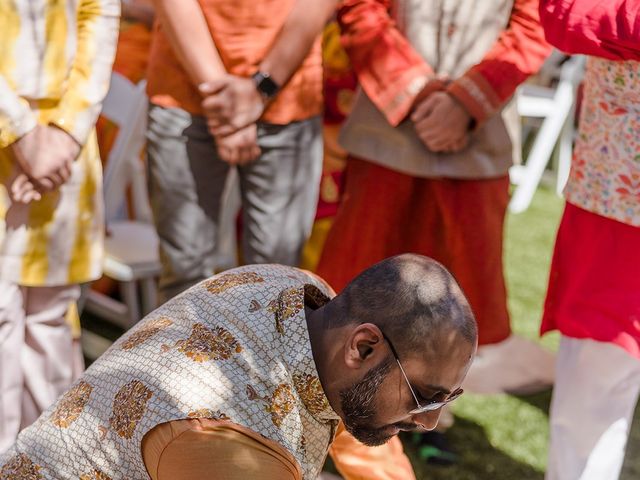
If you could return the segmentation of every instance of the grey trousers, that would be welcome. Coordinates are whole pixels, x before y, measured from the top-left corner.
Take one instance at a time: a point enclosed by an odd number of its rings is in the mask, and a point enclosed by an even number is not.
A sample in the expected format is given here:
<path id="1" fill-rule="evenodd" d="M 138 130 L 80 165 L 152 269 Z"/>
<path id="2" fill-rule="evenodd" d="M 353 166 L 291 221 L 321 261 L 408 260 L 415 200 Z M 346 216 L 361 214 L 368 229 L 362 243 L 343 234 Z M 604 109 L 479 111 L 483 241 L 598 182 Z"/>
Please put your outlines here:
<path id="1" fill-rule="evenodd" d="M 150 200 L 160 241 L 160 256 L 163 267 L 159 284 L 159 299 L 162 303 L 215 272 L 217 230 L 223 191 L 230 166 L 218 157 L 213 138 L 207 131 L 205 119 L 176 108 L 166 108 L 150 105 L 148 131 L 148 175 Z M 242 205 L 243 236 L 241 241 L 245 263 L 278 263 L 294 266 L 298 264 L 302 248 L 311 230 L 317 205 L 319 182 L 322 166 L 322 138 L 320 117 L 284 125 L 258 124 L 258 141 L 262 154 L 254 163 L 238 167 Z"/>

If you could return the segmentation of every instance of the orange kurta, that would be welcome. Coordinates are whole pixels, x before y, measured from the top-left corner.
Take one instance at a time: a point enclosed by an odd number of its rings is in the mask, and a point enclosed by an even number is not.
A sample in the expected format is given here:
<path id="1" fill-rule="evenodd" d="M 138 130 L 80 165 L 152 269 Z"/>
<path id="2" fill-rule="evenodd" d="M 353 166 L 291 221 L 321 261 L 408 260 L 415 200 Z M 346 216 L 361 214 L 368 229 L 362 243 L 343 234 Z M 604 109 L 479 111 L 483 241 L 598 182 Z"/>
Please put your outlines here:
<path id="1" fill-rule="evenodd" d="M 174 480 L 200 478 L 211 478 L 211 472 L 223 471 L 225 480 L 245 480 L 249 471 L 253 480 L 297 480 L 302 477 L 294 458 L 281 446 L 240 425 L 208 419 L 191 419 L 166 423 L 158 426 L 146 435 L 141 447 L 146 468 L 153 480 L 170 479 Z M 412 480 L 416 477 L 397 436 L 380 447 L 367 447 L 355 440 L 340 424 L 329 452 L 338 470 L 346 480 L 370 479 L 381 480 Z"/>
<path id="2" fill-rule="evenodd" d="M 256 72 L 259 65 L 271 48 L 294 4 L 294 0 L 281 0 L 277 2 L 270 0 L 198 0 L 225 68 L 229 74 L 247 77 Z M 148 93 L 152 103 L 165 107 L 179 107 L 195 115 L 201 115 L 201 97 L 174 52 L 161 24 L 157 23 L 155 31 L 148 73 Z M 285 124 L 310 118 L 322 112 L 322 64 L 319 37 L 305 60 L 266 110 L 262 118 L 265 123 Z"/>

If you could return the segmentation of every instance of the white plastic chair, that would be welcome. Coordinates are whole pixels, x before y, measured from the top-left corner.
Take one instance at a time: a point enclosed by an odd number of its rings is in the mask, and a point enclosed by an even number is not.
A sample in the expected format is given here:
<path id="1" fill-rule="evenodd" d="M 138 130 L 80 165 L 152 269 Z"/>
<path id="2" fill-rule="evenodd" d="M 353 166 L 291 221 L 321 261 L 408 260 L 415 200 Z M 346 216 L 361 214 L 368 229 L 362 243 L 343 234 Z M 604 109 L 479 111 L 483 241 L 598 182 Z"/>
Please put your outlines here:
<path id="1" fill-rule="evenodd" d="M 103 103 L 102 114 L 120 128 L 108 158 L 104 176 L 105 217 L 106 221 L 105 255 L 103 270 L 106 276 L 119 282 L 122 303 L 92 289 L 87 294 L 85 306 L 87 310 L 124 328 L 128 328 L 157 306 L 156 278 L 160 272 L 160 264 L 158 252 L 158 237 L 152 221 L 152 216 L 147 195 L 145 172 L 140 156 L 145 141 L 147 106 L 144 80 L 136 85 L 117 73 L 113 73 L 108 94 Z M 133 220 L 127 219 L 127 186 L 131 186 Z M 139 301 L 138 286 L 141 287 L 142 306 Z"/>
<path id="2" fill-rule="evenodd" d="M 569 175 L 573 145 L 576 91 L 581 80 L 585 61 L 584 56 L 574 56 L 565 61 L 560 68 L 558 82 L 555 88 L 549 88 L 525 84 L 517 92 L 516 99 L 518 112 L 521 117 L 543 118 L 543 122 L 537 134 L 525 165 L 515 165 L 509 170 L 511 182 L 517 186 L 509 204 L 509 210 L 513 213 L 520 213 L 528 208 L 557 143 L 558 145 L 558 163 L 556 187 L 557 194 L 561 194 Z M 556 53 L 555 58 L 560 54 Z"/>

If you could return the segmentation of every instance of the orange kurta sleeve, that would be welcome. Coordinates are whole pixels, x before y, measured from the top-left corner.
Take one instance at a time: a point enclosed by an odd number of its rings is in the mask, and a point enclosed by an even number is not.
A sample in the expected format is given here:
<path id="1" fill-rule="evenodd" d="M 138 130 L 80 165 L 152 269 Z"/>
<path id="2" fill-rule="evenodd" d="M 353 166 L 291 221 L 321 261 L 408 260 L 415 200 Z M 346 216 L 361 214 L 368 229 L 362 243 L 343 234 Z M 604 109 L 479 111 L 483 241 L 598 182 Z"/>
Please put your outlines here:
<path id="1" fill-rule="evenodd" d="M 545 41 L 543 29 L 539 21 L 538 0 L 515 0 L 508 26 L 500 35 L 493 46 L 479 63 L 471 68 L 461 77 L 450 84 L 447 91 L 460 101 L 479 124 L 497 112 L 514 93 L 517 87 L 531 75 L 537 72 L 551 51 L 551 46 Z"/>
<path id="2" fill-rule="evenodd" d="M 144 436 L 141 447 L 144 463 L 152 480 L 218 480 L 302 480 L 301 469 L 291 454 L 274 441 L 269 440 L 246 428 L 229 422 L 206 419 L 190 419 L 169 422 L 157 426 Z"/>
<path id="3" fill-rule="evenodd" d="M 433 70 L 415 50 L 398 29 L 389 12 L 391 5 L 390 0 L 343 0 L 337 16 L 342 30 L 342 43 L 349 55 L 353 68 L 357 75 L 360 84 L 371 100 L 385 116 L 391 125 L 397 126 L 408 114 L 418 94 L 434 74 Z"/>
<path id="4" fill-rule="evenodd" d="M 384 445 L 377 447 L 368 447 L 359 442 L 345 430 L 344 426 L 340 422 L 335 439 L 330 448 L 329 452 L 340 474 L 347 480 L 415 480 L 415 475 L 409 459 L 404 453 L 402 445 L 398 437 L 394 437 Z"/>

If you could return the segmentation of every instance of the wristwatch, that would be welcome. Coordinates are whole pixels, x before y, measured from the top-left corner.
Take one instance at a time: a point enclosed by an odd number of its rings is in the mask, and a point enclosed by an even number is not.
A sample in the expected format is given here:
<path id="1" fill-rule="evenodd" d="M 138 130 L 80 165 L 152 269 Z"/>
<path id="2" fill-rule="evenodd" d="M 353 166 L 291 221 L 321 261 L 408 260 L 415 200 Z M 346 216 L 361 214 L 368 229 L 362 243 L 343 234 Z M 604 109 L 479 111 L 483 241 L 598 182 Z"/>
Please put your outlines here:
<path id="1" fill-rule="evenodd" d="M 266 99 L 270 99 L 274 97 L 278 92 L 280 90 L 280 86 L 271 78 L 270 74 L 262 71 L 257 71 L 252 77 L 257 89 L 262 96 Z"/>

